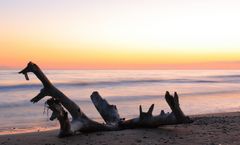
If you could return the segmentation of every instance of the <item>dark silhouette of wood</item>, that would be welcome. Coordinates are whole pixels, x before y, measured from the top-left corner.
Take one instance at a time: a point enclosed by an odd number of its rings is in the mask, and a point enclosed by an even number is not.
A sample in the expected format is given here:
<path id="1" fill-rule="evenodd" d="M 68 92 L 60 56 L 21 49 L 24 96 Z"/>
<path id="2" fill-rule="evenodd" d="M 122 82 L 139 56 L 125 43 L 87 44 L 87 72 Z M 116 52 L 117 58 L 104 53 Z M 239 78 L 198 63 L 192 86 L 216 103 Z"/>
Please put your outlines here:
<path id="1" fill-rule="evenodd" d="M 91 96 L 90 97 L 93 103 L 100 114 L 104 120 L 107 124 L 116 124 L 120 122 L 122 120 L 119 115 L 116 105 L 111 105 L 104 99 L 100 96 L 98 92 L 93 92 Z"/>
<path id="2" fill-rule="evenodd" d="M 96 121 L 89 119 L 87 115 L 85 115 L 82 111 L 79 106 L 70 99 L 63 93 L 55 87 L 53 85 L 37 65 L 31 62 L 29 62 L 26 68 L 19 72 L 20 74 L 24 74 L 27 81 L 28 79 L 29 81 L 28 74 L 30 72 L 34 73 L 37 77 L 42 83 L 43 84 L 43 88 L 37 96 L 31 99 L 31 102 L 35 103 L 39 101 L 46 96 L 50 96 L 59 102 L 62 106 L 68 110 L 72 117 L 71 125 L 71 132 L 76 132 L 78 131 L 85 132 L 104 131 L 117 130 L 117 125 L 108 125 L 96 122 Z M 63 108 L 61 109 L 55 107 L 60 106 L 55 103 L 46 103 L 48 104 L 50 109 L 57 114 L 62 114 L 58 117 L 62 119 L 61 120 L 59 119 L 60 124 L 68 123 L 65 118 L 64 114 L 62 113 L 64 109 Z M 67 130 L 61 130 L 60 137 L 64 137 L 64 135 L 69 136 L 69 132 L 63 132 Z M 65 125 L 61 125 L 64 126 L 68 126 L 67 124 Z"/>
<path id="3" fill-rule="evenodd" d="M 167 90 L 165 97 L 166 100 L 172 111 L 172 112 L 176 118 L 176 119 L 178 123 L 182 123 L 191 121 L 191 119 L 189 117 L 185 116 L 183 112 L 180 107 L 178 94 L 175 91 L 174 96 L 174 97 L 170 95 L 170 94 Z"/>
<path id="4" fill-rule="evenodd" d="M 71 129 L 71 125 L 68 117 L 68 114 L 63 108 L 59 101 L 53 98 L 46 100 L 46 104 L 48 105 L 49 109 L 53 110 L 52 111 L 52 114 L 50 118 L 51 122 L 52 121 L 57 118 L 59 120 L 60 126 L 60 131 L 58 137 L 63 137 L 72 135 L 73 133 Z"/>
<path id="5" fill-rule="evenodd" d="M 29 80 L 28 73 L 30 72 L 34 73 L 37 77 L 43 84 L 43 88 L 37 96 L 31 99 L 31 102 L 36 103 L 46 96 L 53 97 L 45 102 L 52 111 L 52 115 L 50 118 L 50 120 L 58 119 L 60 126 L 60 130 L 59 137 L 63 137 L 73 135 L 77 132 L 85 132 L 108 131 L 115 131 L 124 129 L 141 128 L 155 128 L 162 125 L 167 125 L 183 123 L 190 123 L 193 121 L 187 116 L 185 116 L 179 105 L 179 99 L 177 94 L 175 91 L 174 97 L 169 94 L 169 92 L 166 92 L 165 98 L 173 113 L 166 113 L 162 110 L 160 114 L 156 116 L 152 115 L 154 108 L 154 104 L 152 104 L 147 112 L 143 112 L 141 104 L 139 107 L 139 117 L 127 120 L 121 118 L 115 105 L 111 105 L 104 99 L 100 96 L 98 92 L 92 92 L 91 99 L 96 108 L 106 123 L 100 123 L 95 121 L 91 119 L 81 110 L 79 106 L 70 99 L 53 85 L 37 65 L 31 62 L 29 62 L 26 68 L 19 72 L 20 74 L 24 74 L 26 80 Z M 69 120 L 67 110 L 72 117 L 72 121 Z"/>
<path id="6" fill-rule="evenodd" d="M 87 118 L 86 116 L 81 110 L 77 104 L 76 104 L 59 90 L 53 86 L 53 85 L 48 79 L 45 75 L 37 65 L 31 62 L 29 62 L 26 68 L 19 72 L 20 74 L 24 74 L 27 81 L 28 79 L 29 81 L 28 74 L 30 72 L 34 73 L 37 77 L 42 83 L 43 84 L 43 88 L 37 96 L 31 99 L 31 102 L 36 103 L 40 100 L 46 96 L 50 96 L 60 101 L 63 106 L 67 109 L 73 118 L 73 120 L 78 119 L 79 117 L 79 116 Z"/>

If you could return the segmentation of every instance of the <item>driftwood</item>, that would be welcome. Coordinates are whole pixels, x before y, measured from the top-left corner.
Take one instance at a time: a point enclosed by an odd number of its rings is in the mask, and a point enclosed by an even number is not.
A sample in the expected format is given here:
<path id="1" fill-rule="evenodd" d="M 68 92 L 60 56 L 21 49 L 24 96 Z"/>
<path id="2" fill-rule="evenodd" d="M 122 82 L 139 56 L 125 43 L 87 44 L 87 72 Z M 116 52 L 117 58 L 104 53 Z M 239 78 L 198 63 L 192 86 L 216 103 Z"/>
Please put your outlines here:
<path id="1" fill-rule="evenodd" d="M 35 63 L 29 62 L 26 68 L 18 73 L 25 75 L 26 80 L 29 80 L 28 73 L 33 72 L 42 83 L 43 87 L 40 92 L 37 96 L 31 99 L 31 102 L 36 103 L 46 96 L 52 97 L 46 101 L 49 109 L 52 110 L 52 114 L 50 120 L 58 119 L 60 126 L 60 130 L 59 137 L 63 137 L 73 135 L 79 132 L 85 132 L 108 131 L 114 131 L 126 129 L 141 128 L 155 128 L 162 125 L 167 125 L 185 123 L 191 123 L 192 121 L 187 115 L 186 117 L 180 107 L 179 100 L 177 93 L 174 94 L 174 97 L 169 94 L 169 92 L 166 92 L 165 98 L 172 111 L 171 113 L 166 113 L 162 110 L 160 114 L 156 116 L 153 116 L 152 113 L 154 109 L 154 104 L 152 104 L 147 112 L 143 112 L 140 104 L 139 110 L 140 116 L 129 120 L 122 119 L 119 114 L 116 106 L 110 104 L 104 99 L 100 96 L 98 92 L 92 92 L 91 99 L 97 110 L 100 114 L 105 122 L 106 123 L 100 123 L 95 121 L 91 119 L 82 111 L 80 107 L 52 84 L 41 70 Z M 68 111 L 72 117 L 71 122 L 68 117 Z"/>

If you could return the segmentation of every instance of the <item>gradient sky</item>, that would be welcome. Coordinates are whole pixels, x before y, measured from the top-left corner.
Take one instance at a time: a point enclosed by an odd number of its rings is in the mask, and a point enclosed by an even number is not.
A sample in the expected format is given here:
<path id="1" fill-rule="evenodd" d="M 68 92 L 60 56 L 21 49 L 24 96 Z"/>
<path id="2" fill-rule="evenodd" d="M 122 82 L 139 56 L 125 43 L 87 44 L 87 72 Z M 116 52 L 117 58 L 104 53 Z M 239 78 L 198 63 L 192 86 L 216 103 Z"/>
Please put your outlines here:
<path id="1" fill-rule="evenodd" d="M 45 68 L 60 69 L 240 69 L 240 0 L 203 0 L 199 1 L 189 0 L 83 0 L 73 1 L 62 0 L 2 0 L 0 3 L 0 68 L 17 68 L 24 67 L 28 61 L 32 61 Z"/>

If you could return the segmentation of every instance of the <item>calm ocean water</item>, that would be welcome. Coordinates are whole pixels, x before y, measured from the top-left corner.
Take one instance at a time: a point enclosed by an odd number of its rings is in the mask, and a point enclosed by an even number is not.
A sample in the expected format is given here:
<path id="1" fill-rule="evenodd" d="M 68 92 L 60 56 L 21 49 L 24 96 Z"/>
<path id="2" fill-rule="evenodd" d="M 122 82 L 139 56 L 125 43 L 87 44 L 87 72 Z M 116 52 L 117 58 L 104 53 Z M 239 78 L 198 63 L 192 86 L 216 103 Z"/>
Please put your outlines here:
<path id="1" fill-rule="evenodd" d="M 170 111 L 164 99 L 165 90 L 172 92 L 177 91 L 180 97 L 180 103 L 183 110 L 187 115 L 210 113 L 225 112 L 240 111 L 240 70 L 49 70 L 44 71 L 49 78 L 59 89 L 76 102 L 87 115 L 96 120 L 102 120 L 90 100 L 90 96 L 93 91 L 99 91 L 101 95 L 111 103 L 117 105 L 120 115 L 127 118 L 133 117 L 138 115 L 138 107 L 141 103 L 146 110 L 153 102 L 155 105 L 154 114 L 159 114 L 162 109 Z M 29 75 L 31 81 L 25 81 L 24 76 L 17 74 L 18 70 L 0 70 L 0 132 L 8 130 L 23 129 L 37 127 L 53 127 L 58 125 L 57 121 L 52 122 L 48 120 L 51 113 L 44 110 L 44 101 L 47 97 L 36 104 L 32 104 L 29 100 L 38 94 L 42 87 L 40 83 L 33 74 Z"/>

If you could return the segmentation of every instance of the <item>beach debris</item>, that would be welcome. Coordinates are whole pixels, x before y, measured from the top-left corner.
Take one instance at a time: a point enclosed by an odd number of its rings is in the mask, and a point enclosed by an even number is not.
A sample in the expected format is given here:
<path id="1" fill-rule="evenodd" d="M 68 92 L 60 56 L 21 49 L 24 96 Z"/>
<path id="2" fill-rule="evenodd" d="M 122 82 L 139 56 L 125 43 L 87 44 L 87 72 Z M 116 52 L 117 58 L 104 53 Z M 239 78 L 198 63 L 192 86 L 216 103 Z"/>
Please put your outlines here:
<path id="1" fill-rule="evenodd" d="M 184 114 L 180 107 L 178 94 L 175 92 L 173 97 L 167 90 L 165 95 L 165 99 L 172 111 L 171 113 L 165 113 L 163 109 L 157 116 L 153 116 L 154 104 L 150 106 L 147 112 L 143 112 L 141 104 L 139 107 L 139 116 L 132 119 L 126 120 L 119 115 L 118 110 L 116 105 L 109 104 L 107 100 L 103 99 L 101 95 L 95 90 L 90 97 L 95 107 L 105 122 L 106 123 L 100 123 L 91 119 L 83 112 L 79 106 L 62 92 L 53 85 L 47 77 L 37 65 L 31 62 L 29 62 L 27 66 L 21 71 L 19 73 L 24 75 L 27 81 L 29 80 L 28 73 L 34 73 L 38 79 L 42 82 L 43 87 L 40 92 L 37 96 L 31 99 L 31 103 L 36 103 L 45 97 L 50 96 L 51 98 L 46 101 L 47 106 L 52 112 L 50 120 L 58 119 L 60 126 L 60 130 L 59 137 L 64 137 L 74 135 L 80 132 L 84 133 L 102 131 L 114 131 L 126 129 L 141 128 L 154 128 L 158 127 L 162 125 L 169 125 L 186 123 L 190 123 L 193 121 L 189 117 Z M 68 111 L 72 118 L 71 122 L 68 116 Z"/>

